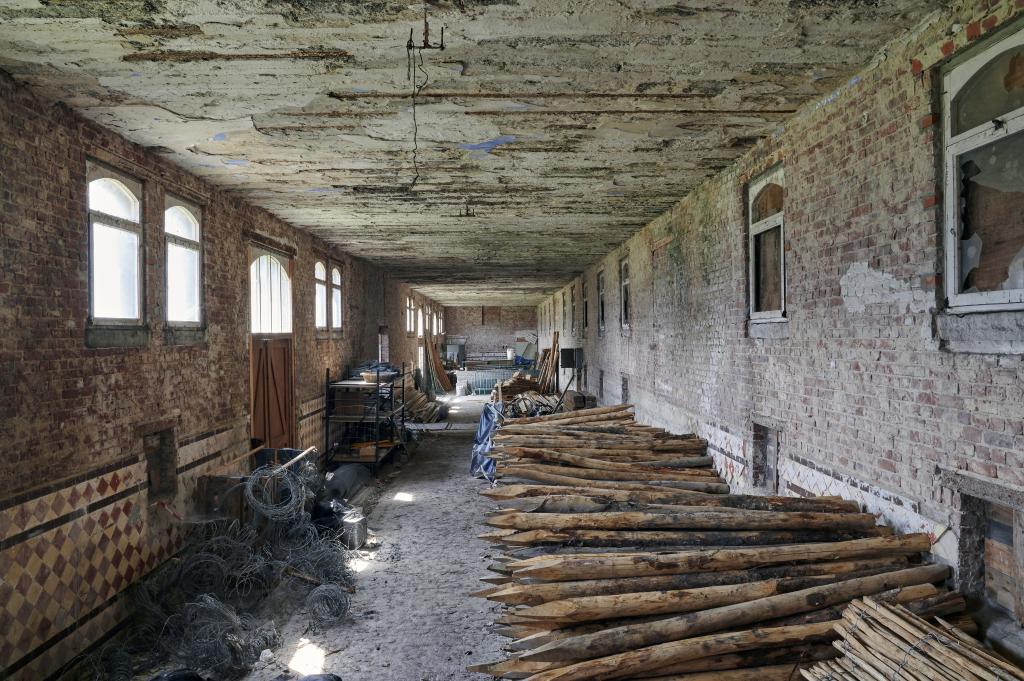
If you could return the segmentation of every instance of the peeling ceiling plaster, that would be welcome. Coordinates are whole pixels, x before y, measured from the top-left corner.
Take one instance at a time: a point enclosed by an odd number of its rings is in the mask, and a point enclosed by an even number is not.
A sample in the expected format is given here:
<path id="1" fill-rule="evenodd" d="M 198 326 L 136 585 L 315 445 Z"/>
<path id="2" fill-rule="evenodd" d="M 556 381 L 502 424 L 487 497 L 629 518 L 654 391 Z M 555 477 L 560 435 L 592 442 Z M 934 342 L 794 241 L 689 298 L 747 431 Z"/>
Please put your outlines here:
<path id="1" fill-rule="evenodd" d="M 419 178 L 413 185 L 413 123 L 405 44 L 411 28 L 420 42 L 424 4 L 393 0 L 0 0 L 0 67 L 36 89 L 274 214 L 390 271 L 444 304 L 530 304 L 598 259 L 775 128 L 797 107 L 834 89 L 897 32 L 910 27 L 937 5 L 916 0 L 690 0 L 679 2 L 652 0 L 460 0 L 428 3 L 433 41 L 444 25 L 447 50 L 423 52 L 427 83 L 417 101 Z"/>

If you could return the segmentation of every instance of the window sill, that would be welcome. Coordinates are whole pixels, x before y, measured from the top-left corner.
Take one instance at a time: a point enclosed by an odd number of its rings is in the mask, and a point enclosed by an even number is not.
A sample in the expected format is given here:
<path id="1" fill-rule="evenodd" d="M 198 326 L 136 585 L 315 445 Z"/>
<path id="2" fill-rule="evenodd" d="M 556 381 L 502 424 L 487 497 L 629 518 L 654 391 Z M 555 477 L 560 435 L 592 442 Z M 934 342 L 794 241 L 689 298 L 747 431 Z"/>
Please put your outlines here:
<path id="1" fill-rule="evenodd" d="M 170 346 L 191 345 L 200 345 L 205 344 L 206 338 L 206 331 L 205 326 L 196 327 L 194 326 L 177 326 L 169 325 L 165 327 L 165 343 Z"/>
<path id="2" fill-rule="evenodd" d="M 136 326 L 88 325 L 85 332 L 85 346 L 92 348 L 134 348 L 148 346 L 150 338 L 150 331 L 148 325 Z"/>
<path id="3" fill-rule="evenodd" d="M 1024 354 L 1024 310 L 1014 310 L 985 312 L 981 311 L 968 312 L 954 308 L 936 314 L 936 327 L 941 349 L 955 353 L 984 354 Z"/>
<path id="4" fill-rule="evenodd" d="M 748 319 L 748 337 L 752 338 L 769 339 L 784 339 L 789 337 L 789 318 L 781 317 Z"/>

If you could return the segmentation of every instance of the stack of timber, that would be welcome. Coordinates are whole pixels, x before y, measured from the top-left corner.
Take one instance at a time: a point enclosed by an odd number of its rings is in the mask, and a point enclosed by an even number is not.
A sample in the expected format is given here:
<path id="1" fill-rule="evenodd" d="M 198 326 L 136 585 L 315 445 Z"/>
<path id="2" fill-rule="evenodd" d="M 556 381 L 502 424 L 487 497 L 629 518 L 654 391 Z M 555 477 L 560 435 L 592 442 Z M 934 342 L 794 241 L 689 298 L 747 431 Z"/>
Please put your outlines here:
<path id="1" fill-rule="evenodd" d="M 834 629 L 842 637 L 833 644 L 842 656 L 832 660 L 823 661 L 800 673 L 809 681 L 850 680 L 855 681 L 884 679 L 1001 680 L 1024 681 L 1024 672 L 984 647 L 967 633 L 941 618 L 937 618 L 935 626 L 904 607 L 869 598 L 854 600 Z"/>
<path id="2" fill-rule="evenodd" d="M 539 373 L 539 381 L 540 387 L 539 392 L 546 394 L 556 392 L 557 386 L 559 355 L 559 331 L 553 333 L 551 348 L 543 351 L 541 358 L 538 363 Z"/>
<path id="3" fill-rule="evenodd" d="M 491 402 L 497 402 L 510 400 L 522 394 L 530 392 L 539 392 L 540 384 L 538 380 L 528 374 L 524 371 L 517 371 L 508 380 L 496 382 L 491 394 Z"/>
<path id="4" fill-rule="evenodd" d="M 422 381 L 434 392 L 450 392 L 455 388 L 445 370 L 435 339 L 431 335 L 424 344 L 424 358 L 426 366 L 422 369 Z"/>
<path id="5" fill-rule="evenodd" d="M 627 404 L 530 418 L 507 419 L 493 439 L 502 481 L 517 481 L 481 492 L 503 506 L 486 520 L 495 529 L 481 536 L 501 547 L 485 589 L 474 594 L 506 606 L 496 630 L 508 639 L 509 659 L 469 668 L 498 678 L 560 681 L 603 679 L 644 679 L 666 681 L 771 681 L 797 678 L 800 670 L 841 655 L 831 644 L 845 608 L 856 598 L 898 604 L 923 617 L 941 616 L 967 631 L 974 630 L 962 595 L 943 589 L 949 567 L 921 562 L 931 543 L 925 534 L 897 536 L 852 502 L 833 497 L 801 498 L 734 495 L 713 469 L 703 440 L 636 423 Z"/>
<path id="6" fill-rule="evenodd" d="M 407 419 L 417 422 L 428 423 L 435 422 L 440 419 L 441 403 L 430 400 L 428 396 L 416 389 L 414 381 L 411 375 L 406 375 L 404 388 L 406 415 Z"/>

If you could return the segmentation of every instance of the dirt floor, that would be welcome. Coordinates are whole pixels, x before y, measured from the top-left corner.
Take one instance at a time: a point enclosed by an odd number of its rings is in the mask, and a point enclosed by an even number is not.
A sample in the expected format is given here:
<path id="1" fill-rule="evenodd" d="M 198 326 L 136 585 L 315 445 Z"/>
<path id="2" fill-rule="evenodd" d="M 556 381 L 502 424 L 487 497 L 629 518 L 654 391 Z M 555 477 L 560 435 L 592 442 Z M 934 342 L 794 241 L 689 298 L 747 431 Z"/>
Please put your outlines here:
<path id="1" fill-rule="evenodd" d="M 496 506 L 476 493 L 485 483 L 468 477 L 472 437 L 484 398 L 462 397 L 452 399 L 450 420 L 455 430 L 425 434 L 412 457 L 388 480 L 388 471 L 382 473 L 385 484 L 368 518 L 368 526 L 380 544 L 357 561 L 358 578 L 350 621 L 322 634 L 309 631 L 307 618 L 300 613 L 283 628 L 283 643 L 246 678 L 250 681 L 273 681 L 298 678 L 303 673 L 333 672 L 346 681 L 433 681 L 486 678 L 465 671 L 465 665 L 499 659 L 502 640 L 488 629 L 498 607 L 483 599 L 470 598 L 467 594 L 484 586 L 478 579 L 488 576 L 490 545 L 475 536 L 485 530 L 481 523 L 484 513 Z"/>

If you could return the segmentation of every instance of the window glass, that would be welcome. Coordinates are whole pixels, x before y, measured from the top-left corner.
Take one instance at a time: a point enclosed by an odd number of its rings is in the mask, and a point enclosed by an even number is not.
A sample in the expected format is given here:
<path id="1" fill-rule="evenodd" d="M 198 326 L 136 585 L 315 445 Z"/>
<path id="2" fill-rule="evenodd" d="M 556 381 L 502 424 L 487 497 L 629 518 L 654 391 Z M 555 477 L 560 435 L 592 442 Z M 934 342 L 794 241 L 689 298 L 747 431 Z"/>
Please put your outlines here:
<path id="1" fill-rule="evenodd" d="M 960 235 L 960 291 L 968 293 L 1017 289 L 1024 289 L 1024 132 L 974 149 L 959 156 L 961 224 Z"/>
<path id="2" fill-rule="evenodd" d="M 315 281 L 315 327 L 319 329 L 323 329 L 327 327 L 327 302 L 326 269 L 325 264 L 319 261 L 315 263 L 314 271 Z"/>
<path id="3" fill-rule="evenodd" d="M 1024 107 L 1024 46 L 1016 46 L 1005 51 L 983 67 L 958 92 L 953 100 L 951 128 L 954 136 L 968 131 L 1018 109 Z"/>
<path id="4" fill-rule="evenodd" d="M 168 242 L 167 251 L 168 321 L 200 322 L 200 266 L 198 250 Z"/>
<path id="5" fill-rule="evenodd" d="M 251 290 L 251 327 L 253 333 L 290 333 L 292 329 L 290 277 L 287 271 L 287 260 L 277 255 L 264 253 L 253 260 L 250 266 Z"/>
<path id="6" fill-rule="evenodd" d="M 758 312 L 780 310 L 782 306 L 781 287 L 781 243 L 782 229 L 780 225 L 754 235 L 754 272 L 753 311 Z"/>
<path id="7" fill-rule="evenodd" d="M 339 268 L 333 268 L 331 276 L 332 282 L 332 304 L 331 323 L 333 328 L 338 329 L 342 327 L 342 302 L 341 279 L 341 274 Z"/>
<path id="8" fill-rule="evenodd" d="M 780 185 L 773 183 L 769 183 L 759 191 L 753 202 L 751 220 L 755 223 L 782 212 L 783 208 L 783 189 Z"/>
<path id="9" fill-rule="evenodd" d="M 181 206 L 173 206 L 165 211 L 165 232 L 186 239 L 197 241 L 199 240 L 199 224 L 197 219 L 193 216 L 191 212 Z"/>
<path id="10" fill-rule="evenodd" d="M 111 216 L 135 222 L 140 222 L 140 206 L 139 201 L 133 193 L 120 181 L 110 178 L 100 178 L 90 182 L 88 186 L 88 203 L 89 210 L 102 212 Z"/>
<path id="11" fill-rule="evenodd" d="M 140 268 L 139 255 L 140 239 L 137 233 L 93 221 L 92 233 L 93 317 L 107 319 L 138 319 L 140 315 Z"/>

